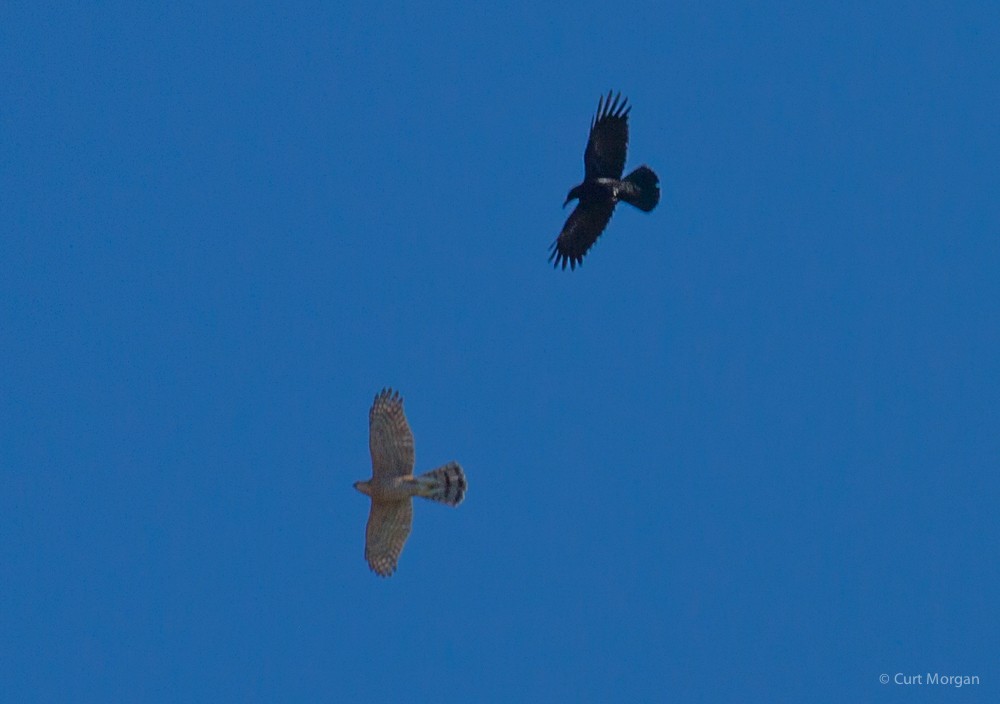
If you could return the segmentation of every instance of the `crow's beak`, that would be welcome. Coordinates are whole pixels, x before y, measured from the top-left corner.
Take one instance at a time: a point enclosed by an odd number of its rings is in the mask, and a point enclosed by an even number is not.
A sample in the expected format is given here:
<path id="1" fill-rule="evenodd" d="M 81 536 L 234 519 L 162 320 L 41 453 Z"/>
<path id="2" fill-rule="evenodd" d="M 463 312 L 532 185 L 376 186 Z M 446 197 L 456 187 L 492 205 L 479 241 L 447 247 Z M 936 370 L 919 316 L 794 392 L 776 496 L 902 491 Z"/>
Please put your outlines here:
<path id="1" fill-rule="evenodd" d="M 565 201 L 562 207 L 564 208 L 571 202 L 572 198 L 570 198 L 568 197 Z"/>

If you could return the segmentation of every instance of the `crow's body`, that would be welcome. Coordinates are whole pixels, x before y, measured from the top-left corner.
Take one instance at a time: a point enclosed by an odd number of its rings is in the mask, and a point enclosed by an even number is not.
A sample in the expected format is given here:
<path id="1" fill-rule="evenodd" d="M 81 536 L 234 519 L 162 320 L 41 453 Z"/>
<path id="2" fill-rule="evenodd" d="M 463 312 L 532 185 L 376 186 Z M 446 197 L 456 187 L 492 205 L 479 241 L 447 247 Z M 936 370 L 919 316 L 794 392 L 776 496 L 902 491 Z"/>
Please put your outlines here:
<path id="1" fill-rule="evenodd" d="M 567 220 L 560 235 L 553 244 L 549 260 L 556 266 L 575 268 L 606 227 L 619 200 L 624 201 L 647 212 L 655 208 L 659 199 L 658 177 L 649 167 L 641 166 L 622 179 L 628 143 L 628 117 L 631 107 L 617 94 L 613 100 L 610 91 L 608 96 L 600 98 L 597 111 L 592 123 L 585 155 L 585 180 L 570 190 L 564 206 L 576 198 L 578 204 Z"/>

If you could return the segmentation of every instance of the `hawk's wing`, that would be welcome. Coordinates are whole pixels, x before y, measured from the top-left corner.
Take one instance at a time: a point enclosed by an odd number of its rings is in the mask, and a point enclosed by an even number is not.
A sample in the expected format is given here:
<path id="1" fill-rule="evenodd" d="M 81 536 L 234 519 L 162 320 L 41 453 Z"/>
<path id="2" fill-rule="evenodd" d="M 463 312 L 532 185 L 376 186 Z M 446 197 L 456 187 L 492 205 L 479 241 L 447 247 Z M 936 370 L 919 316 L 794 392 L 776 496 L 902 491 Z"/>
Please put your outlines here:
<path id="1" fill-rule="evenodd" d="M 408 498 L 400 501 L 380 501 L 372 500 L 366 531 L 365 557 L 372 571 L 383 577 L 389 576 L 395 571 L 399 557 L 410 532 L 412 523 L 412 500 Z"/>
<path id="2" fill-rule="evenodd" d="M 628 115 L 631 108 L 627 103 L 627 98 L 620 100 L 620 92 L 612 99 L 610 90 L 608 96 L 600 98 L 597 112 L 592 122 L 589 138 L 585 153 L 585 180 L 592 180 L 598 178 L 606 178 L 621 179 L 625 163 L 628 143 Z"/>
<path id="3" fill-rule="evenodd" d="M 608 201 L 579 203 L 568 218 L 561 233 L 552 245 L 549 261 L 554 261 L 554 266 L 565 269 L 568 262 L 571 269 L 582 262 L 584 256 L 603 231 L 611 218 L 614 208 L 614 200 L 608 199 Z"/>
<path id="4" fill-rule="evenodd" d="M 370 411 L 370 450 L 373 468 L 373 479 L 384 479 L 412 474 L 415 459 L 413 435 L 404 414 L 402 400 L 398 393 L 390 389 L 384 389 L 376 396 Z"/>

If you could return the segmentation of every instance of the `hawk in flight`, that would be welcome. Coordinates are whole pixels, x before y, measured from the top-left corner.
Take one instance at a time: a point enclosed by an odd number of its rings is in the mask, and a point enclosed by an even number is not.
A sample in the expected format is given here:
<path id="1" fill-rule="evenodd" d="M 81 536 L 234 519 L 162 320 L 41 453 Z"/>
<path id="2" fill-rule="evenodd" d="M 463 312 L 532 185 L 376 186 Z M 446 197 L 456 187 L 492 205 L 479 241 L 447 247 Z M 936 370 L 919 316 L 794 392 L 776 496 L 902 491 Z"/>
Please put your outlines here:
<path id="1" fill-rule="evenodd" d="M 621 100 L 620 91 L 613 99 L 610 91 L 605 99 L 603 95 L 599 100 L 597 112 L 592 121 L 589 138 L 584 156 L 585 174 L 583 182 L 570 190 L 563 207 L 576 198 L 578 203 L 552 246 L 549 261 L 554 261 L 554 266 L 575 269 L 606 227 L 619 200 L 624 201 L 646 212 L 652 211 L 657 205 L 660 195 L 657 175 L 646 165 L 641 166 L 622 179 L 628 143 L 628 115 L 631 109 L 626 98 Z"/>
<path id="2" fill-rule="evenodd" d="M 415 461 L 413 436 L 404 414 L 402 397 L 391 389 L 383 389 L 375 398 L 370 411 L 370 450 L 372 462 L 372 479 L 353 483 L 356 489 L 372 499 L 366 531 L 365 557 L 371 569 L 380 576 L 388 577 L 395 571 L 400 554 L 411 530 L 412 518 L 412 497 L 417 496 L 456 506 L 462 502 L 467 486 L 463 470 L 456 461 L 417 476 L 412 475 Z"/>

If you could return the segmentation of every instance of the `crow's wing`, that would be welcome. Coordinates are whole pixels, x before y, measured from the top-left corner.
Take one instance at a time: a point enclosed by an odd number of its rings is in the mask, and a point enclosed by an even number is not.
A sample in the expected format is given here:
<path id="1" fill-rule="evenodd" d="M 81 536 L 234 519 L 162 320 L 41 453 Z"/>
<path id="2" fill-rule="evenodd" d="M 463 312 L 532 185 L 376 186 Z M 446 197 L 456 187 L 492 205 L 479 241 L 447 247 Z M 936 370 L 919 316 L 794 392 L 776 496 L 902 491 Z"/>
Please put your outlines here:
<path id="1" fill-rule="evenodd" d="M 592 180 L 598 178 L 621 178 L 625 164 L 628 142 L 628 115 L 631 108 L 625 99 L 620 99 L 620 92 L 612 99 L 610 90 L 608 96 L 600 98 L 597 111 L 592 122 L 589 138 L 585 153 L 585 180 Z"/>
<path id="2" fill-rule="evenodd" d="M 601 234 L 611 218 L 614 208 L 614 201 L 609 198 L 605 201 L 583 203 L 579 203 L 567 220 L 561 233 L 552 246 L 549 261 L 554 261 L 554 266 L 565 269 L 568 262 L 571 269 L 582 262 L 584 256 Z"/>

